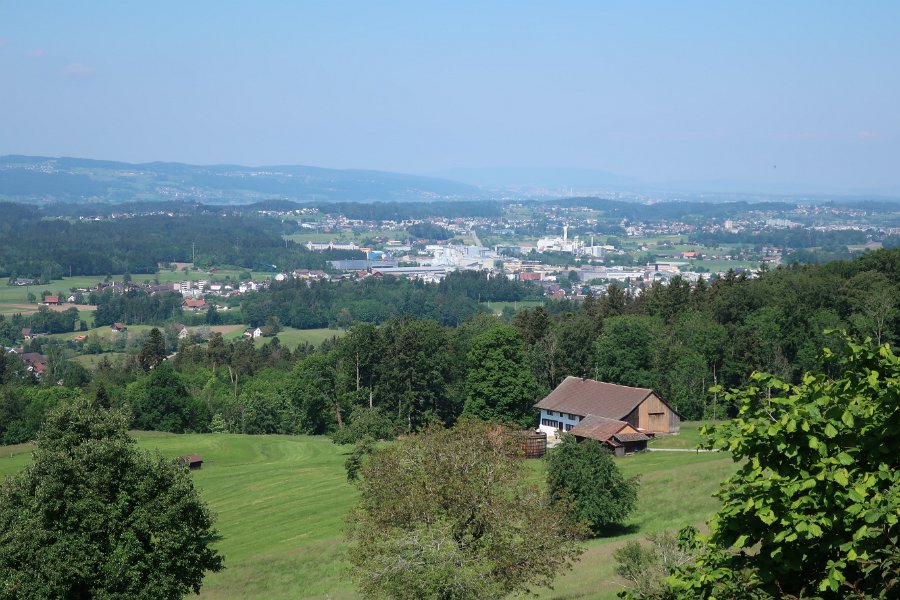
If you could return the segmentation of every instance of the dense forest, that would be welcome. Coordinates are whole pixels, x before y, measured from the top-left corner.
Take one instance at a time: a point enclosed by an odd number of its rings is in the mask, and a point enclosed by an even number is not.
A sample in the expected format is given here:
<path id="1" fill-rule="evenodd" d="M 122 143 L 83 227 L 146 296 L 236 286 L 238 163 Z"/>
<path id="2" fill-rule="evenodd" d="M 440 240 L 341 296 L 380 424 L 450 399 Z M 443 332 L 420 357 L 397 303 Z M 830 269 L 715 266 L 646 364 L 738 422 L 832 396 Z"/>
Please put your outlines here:
<path id="1" fill-rule="evenodd" d="M 310 284 L 292 280 L 273 284 L 269 289 L 246 294 L 241 304 L 243 316 L 252 326 L 262 326 L 271 315 L 276 316 L 282 324 L 303 329 L 337 326 L 344 327 L 354 322 L 381 323 L 392 317 L 405 314 L 419 318 L 435 320 L 444 325 L 458 325 L 486 309 L 479 303 L 486 301 L 516 301 L 541 298 L 541 290 L 530 284 L 512 281 L 503 276 L 489 277 L 486 272 L 462 271 L 449 273 L 438 285 L 392 277 L 372 277 L 361 281 L 319 282 Z"/>
<path id="2" fill-rule="evenodd" d="M 349 251 L 311 252 L 300 245 L 282 239 L 281 223 L 273 219 L 255 217 L 225 216 L 212 212 L 178 216 L 155 215 L 97 221 L 89 220 L 46 220 L 38 210 L 20 205 L 0 203 L 0 211 L 5 215 L 0 227 L 0 277 L 32 277 L 47 281 L 70 275 L 99 275 L 156 272 L 160 263 L 192 262 L 201 267 L 226 265 L 258 270 L 327 269 L 327 260 L 346 258 L 363 258 L 361 253 Z"/>
<path id="3" fill-rule="evenodd" d="M 869 337 L 878 343 L 895 342 L 900 334 L 899 306 L 900 250 L 880 250 L 851 261 L 838 261 L 823 265 L 774 269 L 754 279 L 734 274 L 692 287 L 676 278 L 669 286 L 654 285 L 635 297 L 612 285 L 607 295 L 577 303 L 562 301 L 519 312 L 507 320 L 479 312 L 456 324 L 408 315 L 392 316 L 382 324 L 354 323 L 343 334 L 315 348 L 305 345 L 289 351 L 275 339 L 258 349 L 248 340 L 226 341 L 214 334 L 208 345 L 185 339 L 174 359 L 162 361 L 167 352 L 161 333 L 152 334 L 117 363 L 104 362 L 92 373 L 66 359 L 59 347 L 43 346 L 48 362 L 40 382 L 32 378 L 15 354 L 3 355 L 0 371 L 0 442 L 10 443 L 28 440 L 48 409 L 74 395 L 87 394 L 106 404 L 130 406 L 136 427 L 174 431 L 228 431 L 250 433 L 330 433 L 344 442 L 366 434 L 382 438 L 418 428 L 433 420 L 451 424 L 462 414 L 522 424 L 533 424 L 531 405 L 569 375 L 582 375 L 627 385 L 654 387 L 687 419 L 728 416 L 736 408 L 708 389 L 716 383 L 727 388 L 745 384 L 753 371 L 765 371 L 797 383 L 806 372 L 830 373 L 834 366 L 820 349 L 843 341 L 824 332 L 843 329 L 859 338 Z M 285 285 L 257 298 L 275 312 L 295 302 L 302 285 Z M 478 288 L 477 282 L 448 278 L 444 294 L 463 297 Z M 376 282 L 375 289 L 395 291 L 389 282 Z M 416 287 L 404 288 L 414 297 Z"/>

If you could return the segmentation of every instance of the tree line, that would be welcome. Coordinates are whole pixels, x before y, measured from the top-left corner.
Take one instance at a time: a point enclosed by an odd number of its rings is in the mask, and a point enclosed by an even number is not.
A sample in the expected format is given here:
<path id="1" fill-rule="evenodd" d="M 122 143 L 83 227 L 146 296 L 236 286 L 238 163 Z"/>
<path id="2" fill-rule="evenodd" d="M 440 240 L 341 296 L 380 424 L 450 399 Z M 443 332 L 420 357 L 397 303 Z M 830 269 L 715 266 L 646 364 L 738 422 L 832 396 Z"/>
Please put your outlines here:
<path id="1" fill-rule="evenodd" d="M 0 205 L 4 218 L 0 238 L 0 277 L 32 277 L 46 282 L 71 275 L 104 275 L 126 273 L 154 273 L 161 263 L 192 262 L 203 268 L 226 265 L 259 270 L 328 269 L 328 259 L 362 258 L 362 253 L 349 251 L 311 252 L 300 245 L 282 238 L 282 224 L 274 219 L 248 216 L 224 215 L 217 211 L 180 215 L 176 218 L 165 215 L 151 215 L 98 221 L 84 220 L 43 219 L 43 214 L 37 209 L 6 203 Z"/>
<path id="2" fill-rule="evenodd" d="M 459 325 L 485 309 L 480 303 L 486 301 L 517 301 L 540 298 L 540 289 L 529 284 L 512 281 L 504 277 L 490 277 L 484 272 L 463 271 L 450 273 L 438 284 L 392 277 L 371 277 L 358 281 L 320 282 L 308 283 L 304 281 L 292 280 L 272 284 L 269 289 L 246 294 L 241 303 L 241 310 L 248 323 L 253 326 L 261 326 L 273 315 L 284 325 L 304 329 L 338 326 L 343 327 L 355 322 L 382 323 L 394 316 L 406 314 L 420 318 L 434 320 L 445 325 Z"/>
<path id="3" fill-rule="evenodd" d="M 577 303 L 560 301 L 519 312 L 509 320 L 475 311 L 452 324 L 406 314 L 391 316 L 381 324 L 357 323 L 316 349 L 305 344 L 292 351 L 275 338 L 258 349 L 248 340 L 227 341 L 216 335 L 207 343 L 184 340 L 176 356 L 151 369 L 136 346 L 120 364 L 104 364 L 87 376 L 59 355 L 47 364 L 53 376 L 30 382 L 10 357 L 0 390 L 0 438 L 7 442 L 27 440 L 34 425 L 58 399 L 56 381 L 66 378 L 81 390 L 71 393 L 98 394 L 101 387 L 114 405 L 130 405 L 139 427 L 163 430 L 330 434 L 350 442 L 368 433 L 379 439 L 417 430 L 433 422 L 451 425 L 465 415 L 530 427 L 536 422 L 531 406 L 569 375 L 586 376 L 610 382 L 656 389 L 686 419 L 734 415 L 736 404 L 708 388 L 743 386 L 754 371 L 770 372 L 788 382 L 800 383 L 805 372 L 832 374 L 836 366 L 819 351 L 827 344 L 825 330 L 843 330 L 877 342 L 896 341 L 900 328 L 896 301 L 900 276 L 900 250 L 884 250 L 820 266 L 779 268 L 752 278 L 731 273 L 712 282 L 692 286 L 676 277 L 667 287 L 655 283 L 636 296 L 612 285 L 606 295 Z M 263 295 L 273 312 L 318 297 L 292 294 L 297 290 L 317 291 L 317 285 L 288 284 Z M 381 282 L 373 285 L 415 291 L 418 285 Z"/>

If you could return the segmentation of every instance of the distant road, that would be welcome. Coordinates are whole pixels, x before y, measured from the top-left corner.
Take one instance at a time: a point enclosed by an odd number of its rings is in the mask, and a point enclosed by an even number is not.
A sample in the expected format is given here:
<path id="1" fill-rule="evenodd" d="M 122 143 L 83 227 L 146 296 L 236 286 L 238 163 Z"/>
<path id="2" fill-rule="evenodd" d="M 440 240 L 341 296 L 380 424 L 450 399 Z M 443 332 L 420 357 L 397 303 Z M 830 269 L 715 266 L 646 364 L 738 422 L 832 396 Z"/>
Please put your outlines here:
<path id="1" fill-rule="evenodd" d="M 648 447 L 647 450 L 653 452 L 686 452 L 699 453 L 714 452 L 718 452 L 721 450 L 715 449 L 700 449 L 678 448 L 660 448 Z"/>
<path id="2" fill-rule="evenodd" d="M 479 238 L 474 229 L 469 229 L 468 231 L 472 238 L 473 238 L 474 244 L 476 246 L 482 246 L 481 242 Z"/>

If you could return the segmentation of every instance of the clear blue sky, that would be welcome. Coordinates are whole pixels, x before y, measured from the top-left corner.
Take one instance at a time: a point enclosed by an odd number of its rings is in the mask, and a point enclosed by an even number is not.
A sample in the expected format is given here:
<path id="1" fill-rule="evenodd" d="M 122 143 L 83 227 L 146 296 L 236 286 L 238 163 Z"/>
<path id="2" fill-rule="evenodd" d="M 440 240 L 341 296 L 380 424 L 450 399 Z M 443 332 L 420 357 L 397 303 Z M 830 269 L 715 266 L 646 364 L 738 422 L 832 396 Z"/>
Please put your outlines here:
<path id="1" fill-rule="evenodd" d="M 803 183 L 834 191 L 900 189 L 900 1 L 654 2 L 427 2 L 237 2 L 184 0 L 143 2 L 57 2 L 0 0 L 0 153 L 62 155 L 134 161 L 166 160 L 196 163 L 301 164 L 430 173 L 465 167 L 540 166 L 596 169 L 649 181 L 731 181 L 767 184 Z"/>

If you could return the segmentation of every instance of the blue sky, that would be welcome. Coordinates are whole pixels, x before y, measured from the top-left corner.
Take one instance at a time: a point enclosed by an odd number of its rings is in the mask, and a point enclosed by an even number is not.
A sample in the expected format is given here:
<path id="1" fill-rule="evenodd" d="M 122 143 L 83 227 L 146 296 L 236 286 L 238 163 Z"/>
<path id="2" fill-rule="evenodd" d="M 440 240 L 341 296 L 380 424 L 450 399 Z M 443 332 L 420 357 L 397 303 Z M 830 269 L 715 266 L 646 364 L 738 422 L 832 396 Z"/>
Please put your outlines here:
<path id="1" fill-rule="evenodd" d="M 0 2 L 0 153 L 63 155 L 131 161 L 167 160 L 196 163 L 291 164 L 379 169 L 428 174 L 483 167 L 568 167 L 599 170 L 652 182 L 684 181 L 756 184 L 773 188 L 798 184 L 821 191 L 900 191 L 900 2 L 565 2 L 184 2 Z"/>

